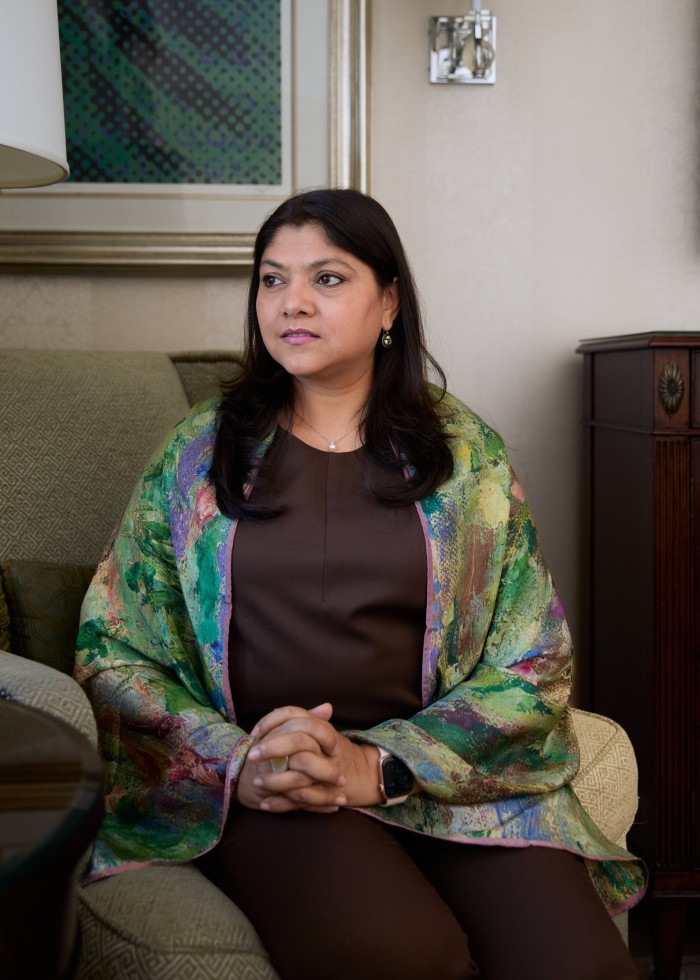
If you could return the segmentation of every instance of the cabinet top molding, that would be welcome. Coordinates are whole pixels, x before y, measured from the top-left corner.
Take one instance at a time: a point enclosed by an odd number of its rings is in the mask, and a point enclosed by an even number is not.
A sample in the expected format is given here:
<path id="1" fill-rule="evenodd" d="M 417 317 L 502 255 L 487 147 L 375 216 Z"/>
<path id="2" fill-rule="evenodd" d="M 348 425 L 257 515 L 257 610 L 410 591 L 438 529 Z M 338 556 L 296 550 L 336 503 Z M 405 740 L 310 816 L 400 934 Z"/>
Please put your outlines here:
<path id="1" fill-rule="evenodd" d="M 700 348 L 700 332 L 690 331 L 686 332 L 678 331 L 656 331 L 652 332 L 622 335 L 582 340 L 577 348 L 577 352 L 588 353 L 599 351 L 612 350 L 666 348 L 671 348 L 675 347 L 687 349 Z"/>

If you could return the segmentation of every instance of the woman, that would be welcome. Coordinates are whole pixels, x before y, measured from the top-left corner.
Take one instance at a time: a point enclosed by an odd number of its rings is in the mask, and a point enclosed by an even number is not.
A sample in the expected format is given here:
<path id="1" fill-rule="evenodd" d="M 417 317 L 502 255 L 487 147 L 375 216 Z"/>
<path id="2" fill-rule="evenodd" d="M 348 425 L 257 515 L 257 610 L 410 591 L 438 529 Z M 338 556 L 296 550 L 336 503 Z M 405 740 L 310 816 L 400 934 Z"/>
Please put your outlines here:
<path id="1" fill-rule="evenodd" d="M 605 907 L 622 911 L 642 896 L 644 872 L 628 853 L 605 839 L 583 810 L 570 786 L 579 759 L 567 702 L 571 667 L 569 634 L 523 497 L 500 438 L 462 404 L 425 379 L 429 363 L 444 378 L 425 350 L 415 288 L 396 229 L 377 201 L 351 190 L 319 190 L 292 197 L 267 218 L 256 238 L 243 371 L 219 399 L 193 409 L 147 468 L 84 603 L 77 672 L 95 707 L 108 774 L 107 816 L 96 846 L 91 878 L 154 861 L 193 861 L 247 912 L 282 978 L 349 977 L 627 978 L 638 975 Z"/>

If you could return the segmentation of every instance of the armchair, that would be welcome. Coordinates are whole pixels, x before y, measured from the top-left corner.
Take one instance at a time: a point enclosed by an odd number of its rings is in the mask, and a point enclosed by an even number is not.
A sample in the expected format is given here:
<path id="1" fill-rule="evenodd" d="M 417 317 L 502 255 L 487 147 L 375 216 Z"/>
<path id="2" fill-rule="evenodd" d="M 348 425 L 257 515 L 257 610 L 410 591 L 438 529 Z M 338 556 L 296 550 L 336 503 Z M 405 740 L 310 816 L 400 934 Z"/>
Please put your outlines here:
<path id="1" fill-rule="evenodd" d="M 237 355 L 213 352 L 181 354 L 0 350 L 0 427 L 3 462 L 0 479 L 0 652 L 0 672 L 0 695 L 37 706 L 70 722 L 95 744 L 95 724 L 87 698 L 70 676 L 79 607 L 93 568 L 152 449 L 191 405 L 215 392 L 217 380 L 236 370 Z M 255 931 L 240 911 L 195 866 L 151 866 L 78 888 L 77 903 L 82 941 L 75 980 L 102 980 L 119 975 L 154 980 L 161 978 L 275 980 L 277 976 Z M 573 784 L 588 813 L 611 839 L 622 844 L 636 812 L 636 763 L 628 737 L 613 721 L 574 710 L 574 720 L 581 747 L 581 768 Z"/>

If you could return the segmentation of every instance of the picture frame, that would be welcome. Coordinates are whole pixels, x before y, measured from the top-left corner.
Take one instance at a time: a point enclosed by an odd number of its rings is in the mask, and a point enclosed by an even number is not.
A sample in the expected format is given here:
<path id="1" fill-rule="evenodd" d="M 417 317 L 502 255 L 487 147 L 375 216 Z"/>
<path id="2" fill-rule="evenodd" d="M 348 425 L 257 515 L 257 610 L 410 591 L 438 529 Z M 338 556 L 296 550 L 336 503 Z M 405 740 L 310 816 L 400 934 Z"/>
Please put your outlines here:
<path id="1" fill-rule="evenodd" d="M 275 205 L 299 188 L 324 185 L 368 190 L 369 153 L 368 136 L 368 90 L 369 0 L 281 0 L 293 46 L 283 78 L 291 88 L 286 136 L 290 141 L 286 178 L 279 187 L 245 188 L 199 185 L 68 184 L 24 191 L 16 190 L 0 192 L 0 273 L 215 274 L 246 272 L 250 266 L 256 228 Z M 324 112 L 319 111 L 319 64 L 328 81 Z M 306 69 L 313 63 L 316 77 Z"/>

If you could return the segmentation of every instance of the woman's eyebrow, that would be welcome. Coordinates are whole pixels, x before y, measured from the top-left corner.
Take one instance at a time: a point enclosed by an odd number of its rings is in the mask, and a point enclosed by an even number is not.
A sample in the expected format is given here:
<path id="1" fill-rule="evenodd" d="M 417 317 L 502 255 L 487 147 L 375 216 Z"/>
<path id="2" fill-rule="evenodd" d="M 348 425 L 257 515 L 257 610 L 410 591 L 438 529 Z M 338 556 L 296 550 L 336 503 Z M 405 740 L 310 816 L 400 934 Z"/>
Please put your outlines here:
<path id="1" fill-rule="evenodd" d="M 354 268 L 351 264 L 339 258 L 333 257 L 329 257 L 316 260 L 304 266 L 305 269 L 314 270 L 330 264 L 341 265 L 351 270 Z M 288 268 L 285 264 L 268 258 L 261 259 L 261 265 L 267 265 L 279 270 L 284 271 Z"/>

